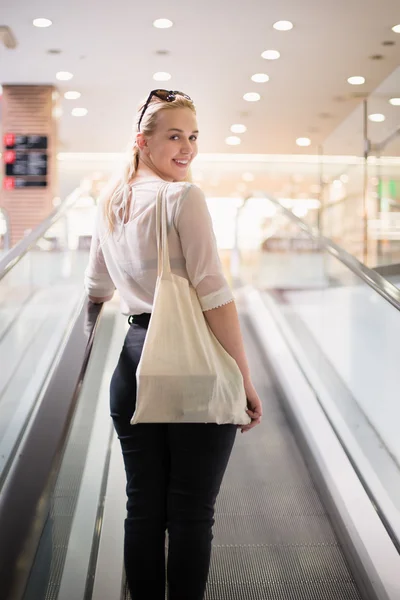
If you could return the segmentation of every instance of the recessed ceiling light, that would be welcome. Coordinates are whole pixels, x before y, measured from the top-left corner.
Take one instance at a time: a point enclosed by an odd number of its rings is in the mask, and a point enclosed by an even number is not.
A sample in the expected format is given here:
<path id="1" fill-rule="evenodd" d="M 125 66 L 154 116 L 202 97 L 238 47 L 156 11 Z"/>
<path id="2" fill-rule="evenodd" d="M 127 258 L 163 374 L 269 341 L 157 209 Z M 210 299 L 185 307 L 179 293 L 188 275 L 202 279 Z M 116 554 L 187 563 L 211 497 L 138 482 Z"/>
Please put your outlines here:
<path id="1" fill-rule="evenodd" d="M 252 76 L 251 79 L 254 82 L 261 83 L 268 82 L 269 80 L 269 76 L 266 74 L 261 73 L 257 73 Z"/>
<path id="2" fill-rule="evenodd" d="M 231 145 L 238 145 L 241 143 L 241 139 L 239 137 L 235 136 L 230 136 L 225 139 L 226 144 Z"/>
<path id="3" fill-rule="evenodd" d="M 288 31 L 292 29 L 293 27 L 293 23 L 289 21 L 278 21 L 273 25 L 274 29 L 281 31 Z"/>
<path id="4" fill-rule="evenodd" d="M 254 181 L 255 177 L 253 173 L 249 172 L 244 172 L 242 176 L 243 181 L 250 182 Z"/>
<path id="5" fill-rule="evenodd" d="M 241 124 L 235 124 L 231 126 L 231 132 L 236 133 L 244 133 L 247 131 L 247 127 L 245 125 Z"/>
<path id="6" fill-rule="evenodd" d="M 35 27 L 44 28 L 48 27 L 52 25 L 52 21 L 46 18 L 37 18 L 33 20 L 33 24 Z"/>
<path id="7" fill-rule="evenodd" d="M 61 72 L 57 72 L 56 77 L 59 80 L 63 81 L 67 81 L 73 78 L 73 74 L 69 72 L 59 71 Z"/>
<path id="8" fill-rule="evenodd" d="M 400 33 L 400 24 L 397 25 L 393 27 L 392 26 L 392 30 L 396 33 Z"/>
<path id="9" fill-rule="evenodd" d="M 70 100 L 75 100 L 81 97 L 81 93 L 77 91 L 69 91 L 64 94 L 64 98 Z"/>
<path id="10" fill-rule="evenodd" d="M 365 78 L 361 76 L 353 76 L 347 79 L 348 83 L 352 85 L 361 85 L 365 83 Z"/>
<path id="11" fill-rule="evenodd" d="M 394 106 L 400 106 L 400 98 L 391 98 L 389 101 L 390 104 Z"/>
<path id="12" fill-rule="evenodd" d="M 86 116 L 88 112 L 89 111 L 85 108 L 74 108 L 71 113 L 73 117 L 74 116 L 79 117 Z"/>
<path id="13" fill-rule="evenodd" d="M 279 51 L 273 50 L 265 50 L 261 55 L 261 57 L 267 60 L 275 60 L 280 58 L 280 54 Z"/>
<path id="14" fill-rule="evenodd" d="M 251 93 L 246 93 L 243 97 L 243 99 L 249 102 L 255 102 L 260 100 L 261 98 L 260 94 L 253 92 Z"/>
<path id="15" fill-rule="evenodd" d="M 153 79 L 157 81 L 168 81 L 171 79 L 172 75 L 166 72 L 158 72 L 153 75 Z"/>
<path id="16" fill-rule="evenodd" d="M 299 138 L 296 140 L 296 144 L 299 146 L 306 147 L 311 145 L 311 141 L 309 138 L 303 137 L 305 138 Z"/>
<path id="17" fill-rule="evenodd" d="M 154 21 L 153 24 L 154 27 L 162 29 L 169 28 L 173 26 L 173 22 L 171 20 L 163 18 L 162 18 Z"/>
<path id="18" fill-rule="evenodd" d="M 380 113 L 375 113 L 377 114 L 372 114 L 368 116 L 368 119 L 373 122 L 381 122 L 385 121 L 386 118 L 385 115 L 384 115 Z"/>

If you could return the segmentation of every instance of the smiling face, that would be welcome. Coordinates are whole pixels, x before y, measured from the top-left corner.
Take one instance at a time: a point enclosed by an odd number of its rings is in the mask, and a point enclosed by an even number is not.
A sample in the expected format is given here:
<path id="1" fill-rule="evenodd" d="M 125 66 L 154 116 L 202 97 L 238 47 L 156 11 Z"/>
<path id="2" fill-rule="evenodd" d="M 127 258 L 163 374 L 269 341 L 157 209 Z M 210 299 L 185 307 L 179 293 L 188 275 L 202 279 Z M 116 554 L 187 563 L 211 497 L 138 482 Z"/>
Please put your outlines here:
<path id="1" fill-rule="evenodd" d="M 175 109 L 160 110 L 157 115 L 157 125 L 151 136 L 138 133 L 137 142 L 140 149 L 143 162 L 166 181 L 184 181 L 192 161 L 198 153 L 197 144 L 198 130 L 196 116 L 190 108 L 177 108 Z"/>

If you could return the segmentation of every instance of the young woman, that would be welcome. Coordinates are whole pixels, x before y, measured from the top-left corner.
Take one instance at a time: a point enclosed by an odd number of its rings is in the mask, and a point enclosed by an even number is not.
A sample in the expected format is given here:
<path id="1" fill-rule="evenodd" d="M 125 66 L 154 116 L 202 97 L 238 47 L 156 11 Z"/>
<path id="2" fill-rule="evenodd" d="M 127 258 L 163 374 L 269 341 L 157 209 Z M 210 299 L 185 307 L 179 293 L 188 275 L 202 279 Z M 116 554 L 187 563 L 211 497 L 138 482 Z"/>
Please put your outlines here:
<path id="1" fill-rule="evenodd" d="M 251 424 L 241 427 L 243 433 L 258 425 L 262 415 L 261 403 L 252 383 L 245 354 L 234 300 L 221 268 L 211 221 L 204 196 L 199 188 L 187 182 L 190 165 L 197 154 L 198 129 L 194 105 L 190 98 L 181 92 L 153 90 L 138 112 L 130 161 L 118 186 L 104 197 L 100 205 L 85 281 L 89 299 L 96 303 L 110 300 L 116 287 L 120 295 L 122 312 L 129 316 L 130 327 L 111 384 L 111 415 L 121 444 L 127 479 L 127 517 L 125 523 L 125 569 L 132 600 L 164 600 L 166 572 L 165 557 L 165 534 L 168 529 L 167 583 L 170 600 L 203 600 L 209 568 L 215 503 L 236 436 L 237 425 L 197 424 L 129 424 L 135 408 L 136 386 L 135 373 L 139 362 L 152 308 L 157 276 L 156 197 L 159 186 L 165 181 L 172 182 L 167 195 L 168 243 L 173 272 L 188 279 L 196 290 L 208 324 L 223 347 L 236 361 L 243 375 Z"/>

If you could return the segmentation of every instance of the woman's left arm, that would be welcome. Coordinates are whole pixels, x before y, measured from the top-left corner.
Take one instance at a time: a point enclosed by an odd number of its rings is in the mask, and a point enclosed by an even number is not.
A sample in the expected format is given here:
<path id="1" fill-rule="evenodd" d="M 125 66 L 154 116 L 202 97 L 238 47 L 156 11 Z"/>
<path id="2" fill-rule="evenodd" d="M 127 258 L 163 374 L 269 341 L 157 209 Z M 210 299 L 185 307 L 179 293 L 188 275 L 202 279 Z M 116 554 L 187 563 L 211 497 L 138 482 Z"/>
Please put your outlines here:
<path id="1" fill-rule="evenodd" d="M 115 290 L 114 284 L 109 274 L 100 243 L 97 223 L 96 223 L 92 238 L 88 265 L 85 271 L 84 282 L 85 288 L 90 301 L 97 304 L 105 302 L 112 298 Z"/>

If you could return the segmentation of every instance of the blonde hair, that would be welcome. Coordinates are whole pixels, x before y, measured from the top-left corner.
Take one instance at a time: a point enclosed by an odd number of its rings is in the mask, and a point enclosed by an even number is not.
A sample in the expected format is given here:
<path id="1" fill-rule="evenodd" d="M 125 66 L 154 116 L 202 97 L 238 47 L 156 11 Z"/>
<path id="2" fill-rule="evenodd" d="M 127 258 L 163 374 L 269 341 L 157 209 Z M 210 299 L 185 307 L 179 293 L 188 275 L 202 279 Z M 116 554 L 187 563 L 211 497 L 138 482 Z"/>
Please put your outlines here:
<path id="1" fill-rule="evenodd" d="M 112 193 L 108 195 L 104 202 L 104 214 L 110 231 L 114 231 L 115 217 L 114 207 L 122 203 L 127 185 L 131 183 L 135 176 L 139 166 L 140 150 L 136 143 L 136 135 L 138 128 L 138 124 L 145 102 L 142 102 L 139 106 L 135 121 L 133 136 L 128 148 L 128 159 L 123 171 L 122 175 Z M 196 114 L 194 104 L 186 98 L 178 95 L 174 101 L 168 102 L 160 100 L 155 96 L 148 106 L 143 116 L 140 126 L 141 133 L 150 137 L 154 132 L 157 126 L 157 116 L 160 111 L 165 110 L 172 110 L 182 108 L 188 108 Z M 190 181 L 191 177 L 189 172 L 186 180 Z"/>

